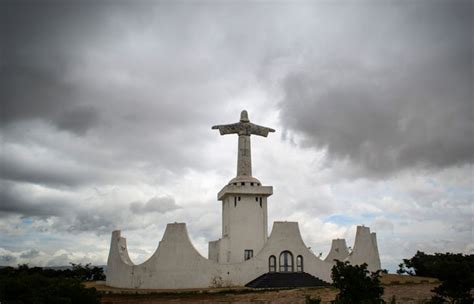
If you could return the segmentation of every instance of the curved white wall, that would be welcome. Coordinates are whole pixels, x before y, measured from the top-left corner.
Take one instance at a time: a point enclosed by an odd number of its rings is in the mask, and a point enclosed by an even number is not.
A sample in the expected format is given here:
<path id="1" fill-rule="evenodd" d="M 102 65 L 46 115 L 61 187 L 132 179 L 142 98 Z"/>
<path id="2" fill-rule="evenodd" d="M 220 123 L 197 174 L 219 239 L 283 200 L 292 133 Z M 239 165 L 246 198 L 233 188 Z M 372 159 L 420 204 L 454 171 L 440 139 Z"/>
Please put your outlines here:
<path id="1" fill-rule="evenodd" d="M 212 287 L 216 282 L 228 286 L 242 286 L 261 275 L 269 271 L 268 266 L 268 260 L 271 255 L 276 256 L 278 270 L 278 258 L 281 252 L 287 250 L 291 252 L 294 258 L 294 266 L 296 272 L 296 256 L 302 255 L 304 271 L 330 283 L 331 264 L 321 260 L 310 251 L 301 239 L 298 223 L 294 222 L 275 222 L 271 234 L 262 250 L 252 258 L 244 262 L 229 264 L 221 264 L 203 257 L 199 254 L 191 243 L 184 223 L 168 224 L 162 240 L 154 254 L 146 261 L 139 265 L 134 265 L 128 255 L 125 238 L 121 237 L 119 230 L 112 233 L 111 248 L 107 265 L 107 285 L 112 287 L 147 289 L 167 289 Z"/>

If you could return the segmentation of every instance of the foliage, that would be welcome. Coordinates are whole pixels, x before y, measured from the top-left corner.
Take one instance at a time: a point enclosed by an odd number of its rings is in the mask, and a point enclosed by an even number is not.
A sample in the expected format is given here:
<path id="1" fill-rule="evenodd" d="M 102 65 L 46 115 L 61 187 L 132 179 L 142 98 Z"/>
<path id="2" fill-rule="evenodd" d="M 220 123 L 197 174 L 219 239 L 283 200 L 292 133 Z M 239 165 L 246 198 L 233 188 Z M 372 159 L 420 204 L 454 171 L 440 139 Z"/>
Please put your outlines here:
<path id="1" fill-rule="evenodd" d="M 368 303 L 384 303 L 381 297 L 384 291 L 380 281 L 380 271 L 374 272 L 372 273 L 367 270 L 367 264 L 358 265 L 354 266 L 349 264 L 349 262 L 344 262 L 336 261 L 336 265 L 333 266 L 332 271 L 332 277 L 334 286 L 340 290 L 339 294 L 336 296 L 336 300 L 332 302 L 337 304 Z"/>
<path id="2" fill-rule="evenodd" d="M 85 281 L 90 281 L 105 280 L 105 276 L 101 267 L 96 267 L 98 266 L 91 267 L 89 263 L 84 266 L 80 265 L 82 264 L 77 264 L 71 263 L 72 267 L 71 273 L 73 277 Z"/>
<path id="3" fill-rule="evenodd" d="M 53 303 L 65 303 L 76 304 L 100 303 L 100 298 L 98 293 L 95 288 L 85 288 L 81 282 L 84 277 L 90 278 L 91 269 L 89 266 L 73 265 L 73 269 L 61 270 L 45 269 L 38 267 L 29 268 L 27 265 L 21 265 L 17 268 L 7 267 L 0 269 L 0 300 L 1 304 L 10 303 L 18 304 L 23 303 Z M 86 277 L 83 272 L 87 272 Z M 98 270 L 93 271 L 98 272 Z"/>
<path id="4" fill-rule="evenodd" d="M 418 251 L 412 259 L 404 259 L 397 273 L 401 274 L 406 273 L 412 275 L 424 276 L 437 278 L 441 281 L 440 285 L 432 290 L 436 295 L 431 299 L 431 303 L 472 303 L 473 299 L 469 292 L 474 286 L 474 255 L 467 255 L 448 253 L 436 253 L 433 255 Z"/>
<path id="5" fill-rule="evenodd" d="M 17 269 L 10 267 L 5 267 L 0 270 L 0 275 L 30 274 L 40 274 L 44 276 L 54 278 L 52 277 L 74 278 L 83 281 L 88 281 L 105 280 L 105 276 L 102 268 L 97 266 L 91 267 L 90 263 L 85 265 L 71 263 L 72 268 L 63 270 L 48 268 L 34 267 L 30 268 L 27 264 L 19 265 Z"/>

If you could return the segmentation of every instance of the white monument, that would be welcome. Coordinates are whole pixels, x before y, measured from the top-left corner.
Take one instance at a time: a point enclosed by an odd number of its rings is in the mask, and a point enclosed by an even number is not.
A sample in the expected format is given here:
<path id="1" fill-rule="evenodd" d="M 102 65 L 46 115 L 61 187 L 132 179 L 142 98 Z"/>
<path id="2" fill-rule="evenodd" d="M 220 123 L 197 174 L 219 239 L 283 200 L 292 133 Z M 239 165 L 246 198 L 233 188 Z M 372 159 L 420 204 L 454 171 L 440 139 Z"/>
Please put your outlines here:
<path id="1" fill-rule="evenodd" d="M 273 129 L 253 124 L 249 121 L 247 111 L 242 111 L 240 121 L 234 124 L 213 126 L 212 129 L 218 129 L 221 135 L 238 134 L 238 151 L 237 174 L 216 196 L 222 203 L 222 237 L 218 240 L 209 242 L 208 258 L 201 256 L 191 243 L 184 223 L 168 224 L 163 237 L 155 253 L 144 263 L 136 265 L 129 258 L 125 238 L 121 237 L 120 231 L 113 231 L 107 266 L 107 275 L 106 284 L 113 287 L 147 289 L 203 288 L 225 286 L 275 287 L 292 286 L 313 286 L 323 282 L 331 282 L 331 269 L 335 260 L 348 261 L 352 264 L 368 263 L 368 270 L 375 271 L 381 268 L 375 233 L 371 233 L 368 227 L 358 226 L 353 251 L 349 252 L 344 239 L 333 240 L 331 249 L 324 261 L 312 253 L 302 240 L 297 222 L 275 222 L 270 236 L 268 236 L 267 209 L 267 199 L 273 192 L 272 186 L 263 186 L 259 180 L 252 176 L 251 153 L 251 135 L 267 136 Z"/>

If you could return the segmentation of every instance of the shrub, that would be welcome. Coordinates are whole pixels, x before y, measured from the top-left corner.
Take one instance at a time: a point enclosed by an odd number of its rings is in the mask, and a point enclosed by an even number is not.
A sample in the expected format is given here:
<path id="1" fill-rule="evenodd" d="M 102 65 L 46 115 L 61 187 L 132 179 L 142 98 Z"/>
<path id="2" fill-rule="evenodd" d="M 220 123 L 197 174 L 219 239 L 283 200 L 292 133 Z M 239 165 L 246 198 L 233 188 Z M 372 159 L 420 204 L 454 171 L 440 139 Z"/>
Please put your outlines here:
<path id="1" fill-rule="evenodd" d="M 349 264 L 349 262 L 344 262 L 336 261 L 336 265 L 333 266 L 332 271 L 332 277 L 334 286 L 339 289 L 340 293 L 336 296 L 336 300 L 332 302 L 337 304 L 368 303 L 384 303 L 381 297 L 383 294 L 383 288 L 380 282 L 380 271 L 374 272 L 372 273 L 367 270 L 367 264 L 358 265 L 354 266 Z"/>

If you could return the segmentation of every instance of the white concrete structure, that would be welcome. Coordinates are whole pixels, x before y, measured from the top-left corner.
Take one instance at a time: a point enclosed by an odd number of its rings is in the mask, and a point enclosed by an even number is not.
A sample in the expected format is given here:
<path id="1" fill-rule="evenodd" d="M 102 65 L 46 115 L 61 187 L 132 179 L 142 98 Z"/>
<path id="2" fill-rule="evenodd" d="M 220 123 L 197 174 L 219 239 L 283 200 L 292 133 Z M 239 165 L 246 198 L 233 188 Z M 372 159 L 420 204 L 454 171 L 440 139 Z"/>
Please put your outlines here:
<path id="1" fill-rule="evenodd" d="M 200 255 L 191 243 L 184 223 L 168 224 L 163 237 L 155 253 L 146 262 L 136 266 L 129 258 L 125 238 L 121 237 L 120 231 L 113 231 L 107 266 L 107 285 L 115 287 L 145 289 L 162 289 L 199 288 L 225 286 L 243 286 L 263 274 L 275 272 L 305 272 L 327 282 L 331 281 L 331 270 L 335 259 L 348 261 L 352 264 L 367 263 L 370 271 L 381 269 L 375 233 L 371 233 L 368 227 L 358 226 L 353 251 L 349 252 L 344 239 L 333 240 L 330 252 L 324 260 L 314 255 L 303 242 L 297 222 L 275 222 L 270 236 L 268 238 L 267 208 L 267 198 L 273 194 L 272 186 L 263 186 L 260 181 L 252 176 L 250 136 L 253 135 L 266 136 L 275 130 L 253 124 L 249 121 L 247 111 L 242 111 L 240 122 L 234 124 L 214 126 L 222 134 L 239 134 L 238 151 L 237 174 L 218 194 L 217 199 L 222 202 L 222 237 L 218 240 L 209 242 L 209 250 L 208 259 Z"/>

